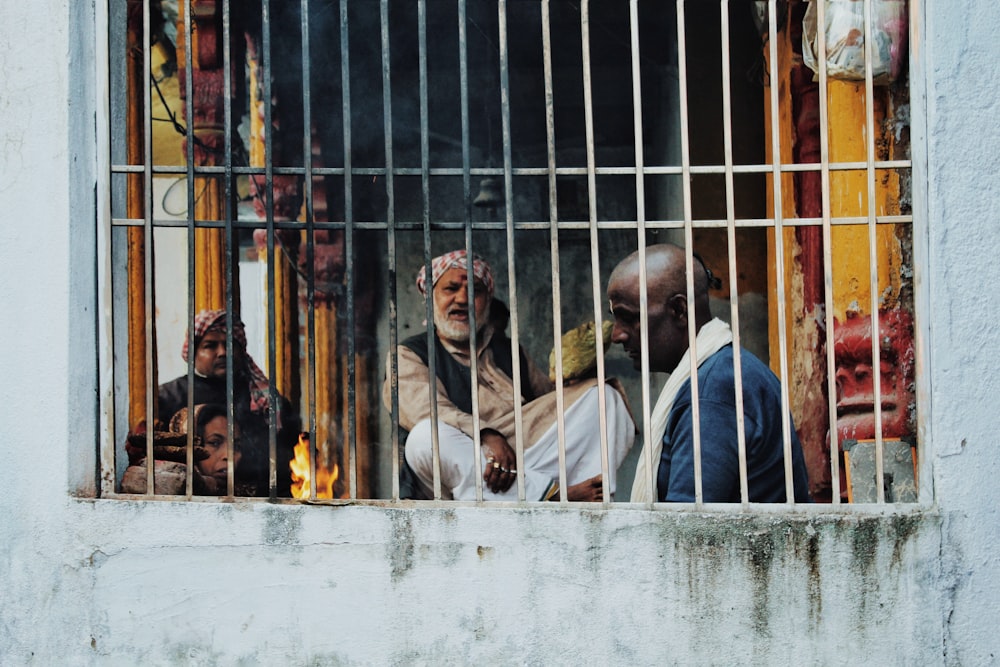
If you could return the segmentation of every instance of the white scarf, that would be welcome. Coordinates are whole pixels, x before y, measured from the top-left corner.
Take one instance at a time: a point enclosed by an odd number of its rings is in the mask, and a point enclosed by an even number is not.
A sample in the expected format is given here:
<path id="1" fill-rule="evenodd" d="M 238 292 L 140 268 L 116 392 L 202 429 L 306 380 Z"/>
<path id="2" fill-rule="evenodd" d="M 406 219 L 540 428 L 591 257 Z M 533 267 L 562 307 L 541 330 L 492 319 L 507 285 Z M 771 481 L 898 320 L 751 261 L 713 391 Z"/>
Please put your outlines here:
<path id="1" fill-rule="evenodd" d="M 631 495 L 631 503 L 650 503 L 656 500 L 656 481 L 654 477 L 652 487 L 648 482 L 651 473 L 647 468 L 646 448 L 652 449 L 649 459 L 656 470 L 659 466 L 667 420 L 677 394 L 684 382 L 690 378 L 690 347 L 669 377 L 658 399 L 651 415 L 651 442 L 644 442 L 643 449 L 640 453 L 635 473 Z M 716 318 L 701 327 L 696 338 L 697 362 L 699 367 L 710 357 L 723 347 L 732 342 L 732 334 L 729 324 Z"/>

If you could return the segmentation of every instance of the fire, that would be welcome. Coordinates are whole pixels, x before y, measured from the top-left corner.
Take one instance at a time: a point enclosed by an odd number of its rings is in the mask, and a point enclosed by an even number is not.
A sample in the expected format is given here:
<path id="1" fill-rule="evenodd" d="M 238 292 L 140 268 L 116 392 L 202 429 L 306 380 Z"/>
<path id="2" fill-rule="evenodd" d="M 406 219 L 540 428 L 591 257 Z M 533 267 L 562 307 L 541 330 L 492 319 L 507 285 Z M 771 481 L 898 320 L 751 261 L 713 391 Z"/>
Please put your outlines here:
<path id="1" fill-rule="evenodd" d="M 294 448 L 294 456 L 289 465 L 292 482 L 291 490 L 293 498 L 309 498 L 312 486 L 311 475 L 309 437 L 308 433 L 301 433 L 298 442 Z M 334 463 L 331 470 L 317 464 L 317 470 L 316 498 L 334 498 L 334 486 L 339 474 L 339 467 Z"/>

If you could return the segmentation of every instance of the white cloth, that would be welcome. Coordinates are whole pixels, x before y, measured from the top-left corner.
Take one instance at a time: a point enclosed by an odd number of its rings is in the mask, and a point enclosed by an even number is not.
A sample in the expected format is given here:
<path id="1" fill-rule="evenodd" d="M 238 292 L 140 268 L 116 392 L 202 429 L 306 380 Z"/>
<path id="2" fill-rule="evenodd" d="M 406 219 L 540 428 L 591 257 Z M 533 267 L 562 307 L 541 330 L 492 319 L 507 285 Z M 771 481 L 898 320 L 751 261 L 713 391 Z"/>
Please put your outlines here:
<path id="1" fill-rule="evenodd" d="M 646 449 L 650 449 L 649 459 L 652 463 L 654 470 L 658 470 L 663 446 L 663 439 L 668 417 L 677 394 L 681 387 L 690 377 L 690 347 L 684 354 L 677 366 L 670 374 L 667 382 L 662 390 L 651 415 L 650 442 L 644 442 L 642 451 L 640 451 L 631 494 L 631 502 L 649 503 L 656 500 L 656 481 L 647 467 Z M 698 367 L 724 346 L 732 342 L 732 334 L 729 324 L 716 318 L 701 327 L 695 340 Z"/>
<path id="2" fill-rule="evenodd" d="M 601 473 L 600 419 L 598 387 L 594 385 L 565 412 L 566 473 L 568 485 L 577 484 Z M 476 500 L 476 480 L 485 468 L 485 453 L 480 466 L 475 465 L 473 440 L 457 428 L 439 421 L 438 428 L 443 494 L 458 500 Z M 559 481 L 559 449 L 558 424 L 554 424 L 524 451 L 525 498 L 529 500 L 541 500 L 553 481 Z M 605 384 L 609 456 L 609 490 L 612 495 L 615 489 L 616 471 L 634 442 L 635 426 L 623 399 L 617 390 Z M 406 460 L 422 483 L 429 489 L 433 489 L 432 422 L 428 419 L 417 423 L 408 435 L 404 452 Z M 483 500 L 518 501 L 516 481 L 505 493 L 494 493 L 483 485 Z"/>

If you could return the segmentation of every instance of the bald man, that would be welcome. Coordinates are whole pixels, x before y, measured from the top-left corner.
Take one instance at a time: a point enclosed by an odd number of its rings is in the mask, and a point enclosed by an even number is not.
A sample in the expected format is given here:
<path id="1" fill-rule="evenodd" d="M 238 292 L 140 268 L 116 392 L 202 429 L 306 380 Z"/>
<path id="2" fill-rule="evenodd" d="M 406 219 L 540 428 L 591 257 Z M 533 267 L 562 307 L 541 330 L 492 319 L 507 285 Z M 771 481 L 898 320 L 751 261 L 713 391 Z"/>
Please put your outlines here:
<path id="1" fill-rule="evenodd" d="M 655 470 L 655 490 L 650 488 L 645 450 L 640 455 L 631 497 L 632 502 L 695 502 L 693 429 L 688 320 L 695 319 L 703 502 L 741 502 L 732 335 L 728 324 L 711 316 L 708 291 L 713 276 L 698 258 L 694 262 L 694 303 L 688 303 L 685 250 L 670 243 L 646 248 L 646 262 L 649 371 L 671 374 L 651 415 L 652 442 L 647 444 Z M 749 502 L 786 502 L 780 382 L 766 365 L 748 351 L 741 349 L 743 411 L 746 445 Z M 638 251 L 624 259 L 613 271 L 607 291 L 614 320 L 612 341 L 621 344 L 637 369 L 641 368 L 640 299 L 640 263 Z M 799 440 L 789 415 L 794 501 L 809 502 L 807 474 Z"/>

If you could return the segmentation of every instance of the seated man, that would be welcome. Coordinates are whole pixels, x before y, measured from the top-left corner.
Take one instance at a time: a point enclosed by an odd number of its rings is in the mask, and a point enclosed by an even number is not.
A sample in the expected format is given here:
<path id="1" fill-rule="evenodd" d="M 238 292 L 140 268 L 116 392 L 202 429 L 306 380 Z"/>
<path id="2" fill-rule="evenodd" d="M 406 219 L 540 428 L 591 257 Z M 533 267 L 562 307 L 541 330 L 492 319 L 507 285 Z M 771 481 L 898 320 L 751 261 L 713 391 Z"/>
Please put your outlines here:
<path id="1" fill-rule="evenodd" d="M 233 411 L 235 423 L 243 433 L 243 458 L 238 472 L 241 488 L 257 490 L 251 495 L 267 495 L 269 488 L 269 433 L 268 422 L 270 401 L 268 378 L 246 351 L 247 342 L 244 324 L 234 315 L 233 347 L 234 353 Z M 213 403 L 225 405 L 227 401 L 226 376 L 226 310 L 202 310 L 195 317 L 193 341 L 195 374 L 192 388 L 195 404 Z M 279 496 L 290 496 L 291 477 L 288 466 L 299 431 L 299 419 L 287 399 L 277 394 L 277 492 Z M 158 419 L 167 424 L 180 409 L 188 406 L 189 376 L 185 374 L 159 386 L 158 395 Z M 189 334 L 185 339 L 181 353 L 183 359 L 188 362 L 191 339 Z"/>
<path id="2" fill-rule="evenodd" d="M 514 408 L 513 363 L 510 340 L 493 326 L 490 312 L 494 283 L 491 267 L 481 258 L 473 257 L 477 354 L 478 390 L 482 462 L 475 462 L 471 387 L 470 322 L 467 253 L 459 249 L 433 260 L 431 281 L 435 332 L 436 396 L 442 484 L 445 497 L 463 500 L 476 499 L 476 477 L 482 469 L 484 500 L 517 500 Z M 522 351 L 518 360 L 522 377 L 524 469 L 526 499 L 533 500 L 558 498 L 559 450 L 555 388 Z M 567 499 L 577 501 L 599 501 L 603 500 L 598 385 L 591 379 L 564 387 Z M 427 337 L 421 333 L 402 342 L 398 348 L 399 426 L 410 431 L 404 451 L 406 461 L 428 495 L 433 487 L 433 468 Z M 634 440 L 635 427 L 620 390 L 605 385 L 609 455 L 609 491 L 615 493 L 615 472 Z M 391 382 L 387 376 L 382 395 L 387 406 L 391 405 Z M 422 268 L 417 277 L 417 288 L 426 295 L 427 282 Z"/>
<path id="3" fill-rule="evenodd" d="M 662 501 L 695 502 L 692 401 L 689 350 L 688 317 L 695 317 L 703 502 L 741 502 L 732 335 L 728 324 L 710 315 L 708 289 L 711 276 L 706 267 L 697 259 L 694 276 L 694 304 L 688 304 L 684 249 L 664 243 L 646 248 L 649 351 L 649 370 L 671 374 L 652 413 L 652 462 L 657 468 L 655 500 Z M 748 351 L 740 349 L 749 502 L 786 502 L 780 383 L 770 369 Z M 634 252 L 615 268 L 608 283 L 608 295 L 614 319 L 612 341 L 620 343 L 639 369 L 641 348 L 639 255 Z M 792 425 L 790 433 L 794 502 L 809 502 L 807 475 L 800 443 Z M 652 502 L 645 450 L 639 457 L 631 498 L 632 502 Z"/>

